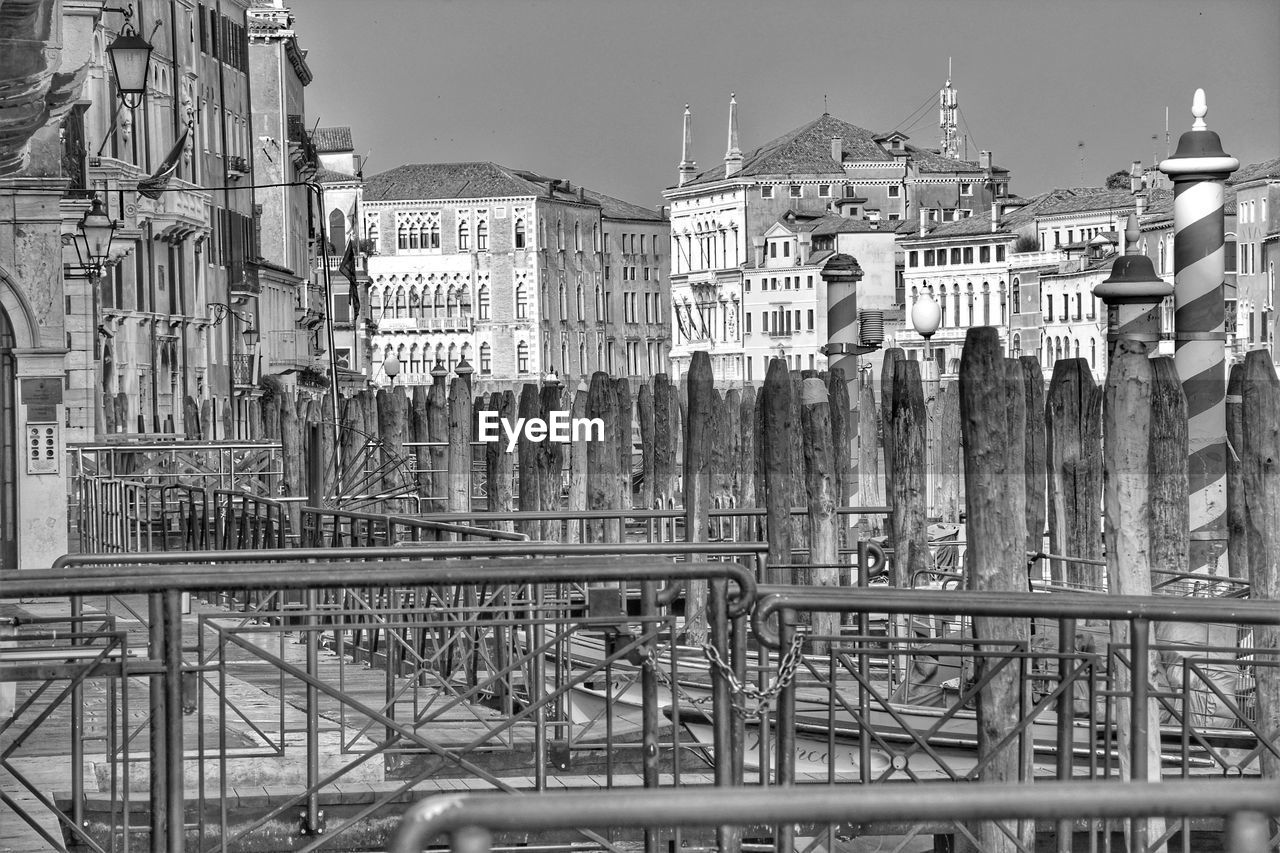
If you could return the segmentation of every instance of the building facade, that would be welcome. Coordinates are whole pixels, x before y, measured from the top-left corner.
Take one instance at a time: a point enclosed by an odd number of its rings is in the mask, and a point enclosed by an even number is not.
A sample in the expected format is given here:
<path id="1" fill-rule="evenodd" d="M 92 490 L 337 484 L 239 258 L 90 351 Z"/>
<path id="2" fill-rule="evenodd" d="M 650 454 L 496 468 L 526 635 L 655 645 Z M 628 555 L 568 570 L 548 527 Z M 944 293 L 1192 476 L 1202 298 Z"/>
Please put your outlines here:
<path id="1" fill-rule="evenodd" d="M 563 378 L 588 376 L 597 369 L 642 377 L 661 371 L 668 342 L 660 312 L 641 313 L 663 295 L 667 274 L 663 254 L 653 244 L 666 245 L 666 224 L 661 215 L 570 183 L 488 163 L 406 165 L 366 179 L 360 217 L 368 245 L 369 309 L 374 332 L 371 377 L 383 385 L 390 381 L 382 367 L 394 355 L 401 371 L 397 384 L 427 385 L 435 363 L 452 373 L 465 358 L 481 388 L 537 380 L 552 372 Z"/>
<path id="2" fill-rule="evenodd" d="M 994 200 L 1007 194 L 1008 171 L 994 166 L 986 152 L 974 163 L 913 146 L 902 133 L 876 134 L 827 114 L 745 154 L 739 144 L 736 100 L 731 97 L 727 148 L 723 163 L 700 173 L 692 157 L 691 112 L 685 108 L 683 149 L 677 185 L 663 192 L 671 209 L 672 306 L 693 305 L 693 315 L 709 318 L 686 335 L 676 319 L 672 351 L 673 374 L 683 374 L 694 351 L 709 351 L 716 381 L 730 384 L 747 380 L 744 340 L 729 338 L 725 310 L 745 298 L 744 265 L 751 264 L 753 247 L 789 212 L 804 215 L 838 213 L 850 218 L 882 223 L 890 231 L 922 209 L 932 222 L 961 221 L 988 209 Z M 821 346 L 816 336 L 804 342 Z M 808 353 L 796 353 L 806 365 Z"/>

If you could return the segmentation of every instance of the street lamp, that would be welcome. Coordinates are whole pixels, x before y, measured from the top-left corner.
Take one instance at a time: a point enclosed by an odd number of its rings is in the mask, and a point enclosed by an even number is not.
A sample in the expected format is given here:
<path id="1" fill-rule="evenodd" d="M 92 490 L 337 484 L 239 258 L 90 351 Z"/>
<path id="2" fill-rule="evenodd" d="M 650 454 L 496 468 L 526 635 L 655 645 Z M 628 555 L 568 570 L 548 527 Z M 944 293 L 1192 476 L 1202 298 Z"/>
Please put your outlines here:
<path id="1" fill-rule="evenodd" d="M 211 314 L 213 318 L 212 326 L 218 326 L 229 316 L 234 317 L 242 326 L 241 334 L 246 345 L 246 349 L 251 350 L 258 342 L 260 338 L 260 333 L 253 325 L 251 317 L 243 315 L 222 303 L 211 302 L 206 305 Z"/>
<path id="2" fill-rule="evenodd" d="M 401 369 L 401 363 L 398 357 L 393 353 L 387 356 L 382 365 L 384 372 L 390 380 L 391 387 L 394 387 L 395 378 L 399 373 Z"/>
<path id="3" fill-rule="evenodd" d="M 914 330 L 925 340 L 925 359 L 933 361 L 930 342 L 940 325 L 941 319 L 941 308 L 927 289 L 917 299 L 911 310 L 911 320 Z"/>
<path id="4" fill-rule="evenodd" d="M 132 110 L 140 105 L 146 93 L 149 62 L 153 46 L 136 32 L 129 22 L 132 15 L 132 6 L 122 9 L 104 9 L 104 11 L 118 11 L 124 14 L 125 22 L 119 35 L 107 48 L 115 77 L 121 103 Z"/>
<path id="5" fill-rule="evenodd" d="M 90 208 L 79 221 L 73 241 L 81 266 L 92 277 L 98 276 L 109 257 L 111 243 L 118 223 L 105 212 L 101 199 L 95 195 Z"/>

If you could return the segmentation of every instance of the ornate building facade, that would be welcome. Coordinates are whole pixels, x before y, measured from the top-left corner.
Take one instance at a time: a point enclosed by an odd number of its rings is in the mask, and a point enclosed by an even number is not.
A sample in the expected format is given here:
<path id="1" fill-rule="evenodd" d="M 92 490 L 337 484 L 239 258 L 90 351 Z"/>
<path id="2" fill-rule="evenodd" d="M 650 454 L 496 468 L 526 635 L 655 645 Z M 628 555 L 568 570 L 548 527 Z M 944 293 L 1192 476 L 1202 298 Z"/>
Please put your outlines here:
<path id="1" fill-rule="evenodd" d="M 428 385 L 437 362 L 451 373 L 465 358 L 479 382 L 499 385 L 538 380 L 551 371 L 562 377 L 588 377 L 595 369 L 643 377 L 665 369 L 666 325 L 659 306 L 668 277 L 661 247 L 666 245 L 666 222 L 660 214 L 560 180 L 486 163 L 406 165 L 366 179 L 361 210 L 362 234 L 368 245 L 369 311 L 374 326 L 372 379 L 384 384 L 390 381 L 381 368 L 394 355 L 401 372 L 397 384 Z"/>

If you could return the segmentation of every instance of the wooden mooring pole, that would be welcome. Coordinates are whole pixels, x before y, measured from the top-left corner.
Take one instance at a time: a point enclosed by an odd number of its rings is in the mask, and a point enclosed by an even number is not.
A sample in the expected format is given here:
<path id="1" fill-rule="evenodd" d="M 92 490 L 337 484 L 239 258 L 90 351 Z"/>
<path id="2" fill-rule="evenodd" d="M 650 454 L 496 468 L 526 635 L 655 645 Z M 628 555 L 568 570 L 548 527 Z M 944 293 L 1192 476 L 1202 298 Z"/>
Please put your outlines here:
<path id="1" fill-rule="evenodd" d="M 693 354 L 687 376 L 687 429 L 684 460 L 684 488 L 685 540 L 691 542 L 707 542 L 710 504 L 711 466 L 712 421 L 715 390 L 709 354 L 701 350 Z M 696 645 L 708 639 L 707 599 L 708 589 L 706 580 L 692 580 L 688 583 L 685 625 L 689 643 Z M 690 555 L 689 562 L 703 562 L 705 557 Z"/>
<path id="2" fill-rule="evenodd" d="M 963 439 L 967 526 L 967 581 L 969 589 L 987 591 L 1023 591 L 1027 589 L 1024 552 L 1026 544 L 1025 402 L 1021 367 L 1014 361 L 1005 359 L 996 329 L 989 326 L 969 329 L 960 363 L 959 398 Z M 976 663 L 976 678 L 988 679 L 978 695 L 978 759 L 986 764 L 980 780 L 984 783 L 1014 783 L 1024 778 L 1023 757 L 1016 737 L 1022 709 L 1020 698 L 1020 669 L 1017 659 L 1001 657 L 1011 641 L 1027 644 L 1029 637 L 1027 620 L 1008 617 L 974 617 L 973 630 L 979 651 L 986 652 Z M 974 828 L 981 850 L 1010 853 L 1030 844 L 1031 827 L 982 823 Z M 999 645 L 983 645 L 983 640 L 1000 641 Z M 1000 750 L 995 747 L 1008 737 L 1010 741 Z"/>

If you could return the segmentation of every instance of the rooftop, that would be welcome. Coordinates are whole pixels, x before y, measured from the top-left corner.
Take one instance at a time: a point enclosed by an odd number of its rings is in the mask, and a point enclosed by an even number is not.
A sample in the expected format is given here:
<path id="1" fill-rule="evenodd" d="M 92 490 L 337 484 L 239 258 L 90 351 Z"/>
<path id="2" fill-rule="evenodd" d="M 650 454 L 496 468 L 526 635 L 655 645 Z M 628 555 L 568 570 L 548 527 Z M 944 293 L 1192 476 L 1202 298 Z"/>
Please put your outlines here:
<path id="1" fill-rule="evenodd" d="M 906 138 L 900 134 L 877 134 L 825 113 L 816 119 L 745 154 L 739 176 L 786 175 L 797 174 L 843 176 L 844 172 L 832 159 L 831 142 L 834 136 L 842 139 L 842 163 L 881 162 L 888 164 L 895 160 L 894 153 L 881 143 L 895 137 Z M 905 144 L 903 150 L 910 155 L 922 173 L 981 172 L 981 165 L 976 162 L 947 158 L 934 151 Z M 724 164 L 720 164 L 693 177 L 685 186 L 714 182 L 725 179 Z M 992 167 L 997 172 L 1008 171 L 999 167 Z"/>
<path id="2" fill-rule="evenodd" d="M 313 135 L 313 143 L 319 153 L 328 153 L 354 151 L 350 127 L 328 127 L 326 128 L 317 128 Z"/>
<path id="3" fill-rule="evenodd" d="M 1262 179 L 1280 179 L 1280 157 L 1261 162 L 1246 165 L 1237 170 L 1228 180 L 1228 185 L 1236 185 Z"/>

